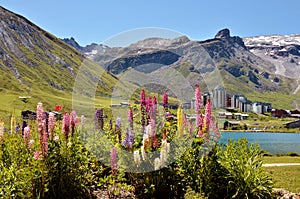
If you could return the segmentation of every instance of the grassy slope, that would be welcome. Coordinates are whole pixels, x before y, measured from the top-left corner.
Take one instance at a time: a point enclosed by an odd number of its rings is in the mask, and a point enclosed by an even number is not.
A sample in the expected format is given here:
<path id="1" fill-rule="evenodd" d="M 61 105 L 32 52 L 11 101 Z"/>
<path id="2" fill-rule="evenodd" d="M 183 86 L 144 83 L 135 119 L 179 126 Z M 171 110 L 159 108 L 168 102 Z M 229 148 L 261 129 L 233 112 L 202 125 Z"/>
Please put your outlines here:
<path id="1" fill-rule="evenodd" d="M 240 78 L 236 78 L 234 77 L 230 74 L 224 71 L 221 71 L 221 72 L 227 93 L 231 94 L 242 94 L 246 96 L 249 100 L 253 101 L 268 102 L 272 104 L 272 107 L 284 109 L 293 109 L 297 108 L 296 104 L 300 104 L 300 100 L 298 100 L 300 96 L 300 91 L 296 94 L 290 94 L 287 90 L 288 84 L 290 84 L 294 81 L 289 79 L 284 80 L 287 81 L 281 84 L 283 85 L 280 85 L 280 92 L 262 92 L 252 89 L 256 86 L 251 82 L 245 83 L 245 82 L 242 77 Z"/>

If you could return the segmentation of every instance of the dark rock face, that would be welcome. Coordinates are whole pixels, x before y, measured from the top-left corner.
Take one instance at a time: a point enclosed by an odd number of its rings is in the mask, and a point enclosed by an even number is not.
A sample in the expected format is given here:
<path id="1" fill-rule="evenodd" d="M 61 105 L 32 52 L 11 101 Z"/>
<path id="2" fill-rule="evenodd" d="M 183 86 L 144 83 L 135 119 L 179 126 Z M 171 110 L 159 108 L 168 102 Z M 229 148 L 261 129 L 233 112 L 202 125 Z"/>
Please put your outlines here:
<path id="1" fill-rule="evenodd" d="M 83 49 L 83 47 L 78 44 L 72 36 L 69 40 L 69 38 L 65 38 L 61 40 L 63 41 L 76 49 L 80 51 L 84 50 Z"/>
<path id="2" fill-rule="evenodd" d="M 107 70 L 108 70 L 115 74 L 119 74 L 124 71 L 128 68 L 131 67 L 131 68 L 135 68 L 138 66 L 148 64 L 154 64 L 169 65 L 175 62 L 179 59 L 180 56 L 175 53 L 168 51 L 158 51 L 152 53 L 139 55 L 128 57 L 121 58 L 114 60 L 109 66 L 108 64 Z"/>
<path id="3" fill-rule="evenodd" d="M 250 81 L 257 85 L 260 85 L 259 80 L 255 74 L 251 71 L 248 72 L 248 76 L 250 80 Z"/>
<path id="4" fill-rule="evenodd" d="M 230 38 L 230 30 L 226 28 L 227 29 L 220 30 L 215 36 L 216 39 L 226 39 Z"/>

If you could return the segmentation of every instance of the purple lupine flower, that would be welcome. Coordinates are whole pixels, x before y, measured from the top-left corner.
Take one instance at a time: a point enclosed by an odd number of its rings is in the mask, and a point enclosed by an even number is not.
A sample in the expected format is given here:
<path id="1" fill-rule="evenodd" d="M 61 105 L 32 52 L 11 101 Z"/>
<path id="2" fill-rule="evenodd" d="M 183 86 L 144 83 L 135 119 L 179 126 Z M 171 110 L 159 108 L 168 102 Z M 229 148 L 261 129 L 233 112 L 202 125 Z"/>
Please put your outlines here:
<path id="1" fill-rule="evenodd" d="M 30 129 L 27 125 L 24 129 L 24 137 L 25 145 L 28 146 L 29 145 L 30 137 Z"/>
<path id="2" fill-rule="evenodd" d="M 62 124 L 62 131 L 66 140 L 68 140 L 69 133 L 70 129 L 70 120 L 69 115 L 66 111 L 66 113 L 64 113 Z"/>
<path id="3" fill-rule="evenodd" d="M 27 125 L 26 121 L 23 121 L 22 124 L 22 134 L 24 137 L 24 128 L 28 126 Z"/>
<path id="4" fill-rule="evenodd" d="M 103 114 L 103 109 L 99 108 L 101 109 L 97 109 L 95 113 L 95 121 L 96 127 L 101 129 L 102 131 L 103 129 L 104 124 L 103 117 L 104 119 Z"/>
<path id="5" fill-rule="evenodd" d="M 115 175 L 118 168 L 117 152 L 116 147 L 113 147 L 111 150 L 111 163 L 112 175 Z"/>
<path id="6" fill-rule="evenodd" d="M 123 148 L 124 147 L 128 147 L 128 149 L 131 149 L 134 141 L 134 136 L 131 130 L 129 129 L 127 129 L 126 135 L 122 143 Z"/>
<path id="7" fill-rule="evenodd" d="M 71 135 L 73 137 L 75 131 L 75 127 L 77 118 L 76 112 L 73 110 L 72 112 L 71 110 L 70 117 L 70 121 Z"/>
<path id="8" fill-rule="evenodd" d="M 37 106 L 36 117 L 37 123 L 38 123 L 42 122 L 43 118 L 43 112 L 44 114 L 43 106 L 41 102 L 39 102 Z"/>
<path id="9" fill-rule="evenodd" d="M 209 98 L 207 101 L 205 112 L 205 124 L 204 124 L 206 128 L 207 132 L 208 130 L 209 132 L 210 124 L 212 121 L 212 112 L 211 108 L 212 110 L 211 104 Z"/>
<path id="10" fill-rule="evenodd" d="M 21 128 L 19 124 L 19 122 L 16 126 L 16 130 L 15 128 L 16 133 L 20 133 L 19 132 Z"/>
<path id="11" fill-rule="evenodd" d="M 201 114 L 201 105 L 202 107 L 201 100 L 201 93 L 200 86 L 198 85 L 196 85 L 195 92 L 195 102 L 196 118 L 196 123 L 197 127 L 200 127 L 201 123 L 201 121 L 199 121 L 199 117 L 200 119 L 199 115 Z"/>
<path id="12" fill-rule="evenodd" d="M 54 113 L 50 112 L 49 114 L 48 125 L 48 133 L 50 138 L 52 139 L 53 135 L 53 133 L 55 125 L 55 120 Z"/>
<path id="13" fill-rule="evenodd" d="M 119 128 L 121 128 L 122 124 L 121 119 L 122 118 L 118 117 L 116 119 L 116 126 Z"/>
<path id="14" fill-rule="evenodd" d="M 168 110 L 168 94 L 165 92 L 163 96 L 163 106 L 166 111 Z"/>

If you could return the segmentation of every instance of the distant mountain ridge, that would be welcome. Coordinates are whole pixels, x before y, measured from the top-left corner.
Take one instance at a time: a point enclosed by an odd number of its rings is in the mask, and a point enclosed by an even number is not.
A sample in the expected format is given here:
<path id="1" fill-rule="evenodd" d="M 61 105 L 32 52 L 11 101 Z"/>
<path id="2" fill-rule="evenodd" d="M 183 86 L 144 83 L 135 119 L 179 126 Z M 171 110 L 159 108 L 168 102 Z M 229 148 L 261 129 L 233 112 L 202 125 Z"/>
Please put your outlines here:
<path id="1" fill-rule="evenodd" d="M 255 44 L 259 45 L 259 49 L 266 48 L 258 43 L 251 42 L 251 38 L 245 38 L 243 39 L 237 36 L 231 36 L 229 29 L 223 29 L 216 34 L 215 38 L 203 41 L 191 41 L 185 36 L 179 38 L 171 39 L 151 38 L 140 41 L 125 48 L 117 47 L 112 48 L 102 45 L 96 45 L 88 46 L 89 50 L 84 47 L 77 48 L 78 44 L 76 43 L 66 42 L 79 50 L 91 59 L 106 67 L 110 71 L 116 74 L 121 73 L 129 67 L 134 67 L 137 65 L 148 63 L 156 63 L 163 62 L 162 64 L 170 65 L 174 64 L 179 58 L 175 56 L 171 56 L 170 49 L 178 49 L 183 48 L 185 51 L 192 46 L 200 45 L 205 48 L 216 64 L 218 64 L 220 69 L 224 69 L 235 77 L 245 76 L 256 85 L 256 88 L 264 90 L 276 90 L 276 85 L 281 79 L 275 75 L 286 75 L 278 70 L 278 65 L 255 52 L 256 47 Z M 295 54 L 300 52 L 296 46 L 288 51 Z M 264 81 L 260 81 L 261 77 L 270 82 L 268 84 Z M 162 60 L 169 60 L 168 64 Z M 187 52 L 191 54 L 196 52 Z"/>

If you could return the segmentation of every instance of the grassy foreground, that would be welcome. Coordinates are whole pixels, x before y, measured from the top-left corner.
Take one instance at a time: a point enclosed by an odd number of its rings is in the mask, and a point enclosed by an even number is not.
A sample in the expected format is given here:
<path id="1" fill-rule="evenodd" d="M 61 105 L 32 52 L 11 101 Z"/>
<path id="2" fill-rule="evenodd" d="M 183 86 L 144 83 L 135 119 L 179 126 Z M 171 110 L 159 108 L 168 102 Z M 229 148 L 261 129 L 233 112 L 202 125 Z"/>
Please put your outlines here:
<path id="1" fill-rule="evenodd" d="M 277 167 L 279 166 L 275 166 L 273 167 L 266 167 L 265 170 L 271 174 L 273 178 L 274 183 L 274 187 L 281 188 L 283 188 L 289 191 L 296 193 L 300 193 L 300 177 L 299 179 L 300 173 L 300 166 L 283 166 Z M 264 163 L 269 163 L 267 164 L 274 163 L 300 163 L 300 157 L 294 157 L 284 156 L 276 157 L 278 156 L 275 156 L 271 157 L 264 157 Z"/>

